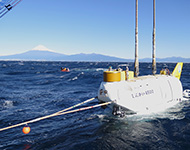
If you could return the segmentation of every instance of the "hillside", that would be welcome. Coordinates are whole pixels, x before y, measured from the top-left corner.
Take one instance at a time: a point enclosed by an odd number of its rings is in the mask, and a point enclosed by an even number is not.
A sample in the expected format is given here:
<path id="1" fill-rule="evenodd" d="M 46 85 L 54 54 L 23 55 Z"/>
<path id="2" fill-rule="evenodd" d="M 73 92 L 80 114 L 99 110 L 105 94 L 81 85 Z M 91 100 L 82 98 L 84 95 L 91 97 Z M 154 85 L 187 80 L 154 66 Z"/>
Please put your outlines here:
<path id="1" fill-rule="evenodd" d="M 98 54 L 93 53 L 91 54 L 86 54 L 82 53 L 73 55 L 67 55 L 50 51 L 46 50 L 32 50 L 19 54 L 4 56 L 0 56 L 0 60 L 35 60 L 52 61 L 120 61 L 132 61 L 130 60 L 124 59 L 116 57 L 114 57 Z"/>
<path id="2" fill-rule="evenodd" d="M 113 62 L 134 62 L 134 59 L 124 59 L 116 57 L 105 55 L 93 53 L 89 54 L 82 53 L 78 54 L 71 55 L 67 55 L 55 52 L 49 49 L 42 45 L 40 45 L 28 51 L 23 53 L 13 55 L 1 56 L 0 55 L 0 60 L 20 60 L 43 61 L 94 61 Z M 157 58 L 156 61 L 159 62 L 186 62 L 186 63 L 190 62 L 190 58 L 174 57 L 168 57 L 166 58 Z M 153 60 L 150 58 L 142 58 L 144 59 L 139 59 L 139 62 L 150 62 Z"/>

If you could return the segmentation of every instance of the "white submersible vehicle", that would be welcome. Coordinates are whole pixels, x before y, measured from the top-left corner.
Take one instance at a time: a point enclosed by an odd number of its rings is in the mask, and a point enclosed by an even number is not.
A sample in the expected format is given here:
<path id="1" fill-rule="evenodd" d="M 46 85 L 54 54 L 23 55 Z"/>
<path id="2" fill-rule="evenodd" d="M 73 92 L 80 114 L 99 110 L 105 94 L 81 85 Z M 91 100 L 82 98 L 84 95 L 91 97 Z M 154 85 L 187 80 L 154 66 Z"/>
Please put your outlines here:
<path id="1" fill-rule="evenodd" d="M 183 94 L 183 89 L 180 80 L 183 64 L 182 62 L 178 63 L 172 73 L 170 74 L 167 69 L 161 71 L 160 74 L 156 74 L 155 48 L 155 0 L 153 4 L 154 8 L 153 23 L 153 54 L 152 63 L 153 75 L 142 76 L 138 76 L 139 72 L 138 51 L 138 0 L 136 0 L 136 17 L 135 40 L 135 71 L 129 71 L 128 68 L 126 70 L 116 69 L 115 70 L 111 68 L 103 72 L 104 77 L 103 81 L 100 86 L 98 92 L 98 98 L 100 102 L 105 102 L 114 101 L 113 105 L 110 106 L 113 108 L 113 115 L 118 115 L 116 114 L 122 115 L 120 110 L 124 109 L 126 114 L 137 113 L 148 113 L 162 111 L 168 108 L 173 106 L 182 100 Z M 134 76 L 135 73 L 135 78 Z"/>

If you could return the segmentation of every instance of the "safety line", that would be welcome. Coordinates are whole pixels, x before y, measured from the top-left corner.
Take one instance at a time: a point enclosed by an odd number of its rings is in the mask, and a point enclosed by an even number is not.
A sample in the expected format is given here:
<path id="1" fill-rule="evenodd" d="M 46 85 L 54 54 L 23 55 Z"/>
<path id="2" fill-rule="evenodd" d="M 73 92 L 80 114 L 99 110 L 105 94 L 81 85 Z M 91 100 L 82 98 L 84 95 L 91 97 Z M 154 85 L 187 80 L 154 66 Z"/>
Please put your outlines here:
<path id="1" fill-rule="evenodd" d="M 70 113 L 74 113 L 74 112 L 86 110 L 98 107 L 108 105 L 114 102 L 112 101 L 108 102 L 107 102 L 99 104 L 92 106 L 85 107 L 78 109 L 68 111 L 58 114 L 59 115 L 64 115 Z"/>
<path id="2" fill-rule="evenodd" d="M 45 116 L 41 117 L 31 120 L 24 122 L 14 125 L 3 128 L 0 129 L 0 131 L 2 131 L 16 127 L 24 125 L 31 123 L 32 123 L 42 120 L 53 117 L 66 114 L 75 112 L 80 111 L 81 111 L 94 108 L 110 104 L 113 102 L 111 101 L 112 102 L 108 102 L 92 106 L 84 107 L 79 109 L 71 110 L 69 109 L 71 109 L 81 105 L 90 101 L 94 100 L 96 97 L 89 99 L 83 102 L 70 107 L 63 110 L 57 112 L 50 115 Z M 68 111 L 66 110 L 70 110 L 71 111 Z M 64 112 L 65 111 L 67 112 Z"/>
<path id="3" fill-rule="evenodd" d="M 91 101 L 97 98 L 98 97 L 94 97 L 94 98 L 89 99 L 85 101 L 75 105 L 65 109 L 57 112 L 58 113 L 62 113 L 63 112 L 71 109 L 79 106 L 86 103 Z"/>

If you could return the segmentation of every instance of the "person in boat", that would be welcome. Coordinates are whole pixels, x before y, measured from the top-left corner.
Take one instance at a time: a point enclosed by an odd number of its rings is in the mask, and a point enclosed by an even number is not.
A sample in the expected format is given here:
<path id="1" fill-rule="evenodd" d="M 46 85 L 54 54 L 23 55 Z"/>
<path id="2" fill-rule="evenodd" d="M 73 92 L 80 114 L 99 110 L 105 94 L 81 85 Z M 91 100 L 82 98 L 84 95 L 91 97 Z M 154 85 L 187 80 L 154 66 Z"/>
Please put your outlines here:
<path id="1" fill-rule="evenodd" d="M 129 79 L 129 68 L 130 67 L 126 66 L 126 80 Z"/>
<path id="2" fill-rule="evenodd" d="M 115 70 L 117 71 L 122 71 L 122 69 L 120 67 Z"/>
<path id="3" fill-rule="evenodd" d="M 112 66 L 109 66 L 108 71 L 112 71 Z"/>
<path id="4" fill-rule="evenodd" d="M 167 66 L 164 66 L 164 70 L 163 68 L 160 72 L 160 74 L 169 75 L 170 75 L 170 72 Z"/>
<path id="5" fill-rule="evenodd" d="M 170 75 L 170 72 L 168 68 L 166 68 L 166 74 L 169 75 Z"/>

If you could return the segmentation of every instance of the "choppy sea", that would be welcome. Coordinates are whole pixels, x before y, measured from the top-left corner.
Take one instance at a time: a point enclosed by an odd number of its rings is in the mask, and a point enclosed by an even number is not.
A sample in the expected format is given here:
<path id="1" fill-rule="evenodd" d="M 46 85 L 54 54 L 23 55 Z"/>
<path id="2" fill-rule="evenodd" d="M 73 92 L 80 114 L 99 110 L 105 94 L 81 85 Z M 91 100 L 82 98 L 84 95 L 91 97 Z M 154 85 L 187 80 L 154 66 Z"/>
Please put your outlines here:
<path id="1" fill-rule="evenodd" d="M 190 149 L 190 101 L 186 100 L 181 102 L 174 107 L 167 110 L 159 114 L 127 116 L 123 118 L 113 116 L 109 107 L 105 109 L 99 107 L 74 113 L 54 117 L 30 124 L 31 132 L 26 135 L 22 133 L 22 126 L 6 130 L 0 132 L 0 149 L 3 150 L 88 150 L 175 150 L 186 150 Z M 111 65 L 114 68 L 122 63 L 106 62 L 62 62 L 18 61 L 0 61 L 0 128 L 12 125 L 33 119 L 51 114 L 96 96 L 100 84 L 103 79 L 103 71 Z M 181 80 L 184 89 L 190 89 L 190 64 L 185 63 L 183 69 Z M 140 63 L 140 75 L 151 74 L 151 63 Z M 84 107 L 98 104 L 98 100 L 96 100 L 83 105 Z M 166 63 L 169 69 L 173 70 L 176 64 L 174 63 Z M 61 72 L 60 67 L 66 67 L 70 68 L 70 72 Z M 158 72 L 163 67 L 164 63 L 158 63 L 157 68 Z M 129 63 L 129 68 L 133 71 L 133 63 Z"/>

